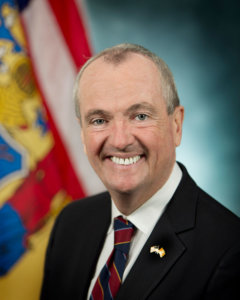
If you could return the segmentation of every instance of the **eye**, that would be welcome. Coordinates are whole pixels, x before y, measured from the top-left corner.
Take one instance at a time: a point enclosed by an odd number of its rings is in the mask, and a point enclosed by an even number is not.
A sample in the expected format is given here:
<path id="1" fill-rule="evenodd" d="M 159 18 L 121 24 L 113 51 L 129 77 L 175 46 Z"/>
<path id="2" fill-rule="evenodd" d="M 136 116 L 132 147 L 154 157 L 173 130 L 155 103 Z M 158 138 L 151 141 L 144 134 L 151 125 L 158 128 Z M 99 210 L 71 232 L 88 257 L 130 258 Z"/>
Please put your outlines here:
<path id="1" fill-rule="evenodd" d="M 147 119 L 149 117 L 145 114 L 139 114 L 134 118 L 139 121 L 143 121 Z"/>
<path id="2" fill-rule="evenodd" d="M 103 119 L 97 119 L 92 122 L 94 124 L 92 125 L 100 126 L 98 125 L 103 125 L 106 121 Z"/>

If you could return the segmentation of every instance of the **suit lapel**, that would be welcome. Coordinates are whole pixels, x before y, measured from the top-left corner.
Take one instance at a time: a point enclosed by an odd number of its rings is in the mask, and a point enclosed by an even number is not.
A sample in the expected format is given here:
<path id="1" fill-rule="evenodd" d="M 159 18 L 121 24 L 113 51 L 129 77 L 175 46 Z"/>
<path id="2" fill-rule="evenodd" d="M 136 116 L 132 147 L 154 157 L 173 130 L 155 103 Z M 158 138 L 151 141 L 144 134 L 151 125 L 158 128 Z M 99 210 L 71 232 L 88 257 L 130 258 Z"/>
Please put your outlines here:
<path id="1" fill-rule="evenodd" d="M 164 213 L 157 223 L 152 233 L 143 248 L 136 262 L 129 273 L 118 293 L 116 300 L 131 299 L 147 299 L 149 295 L 157 285 L 159 285 L 169 271 L 173 268 L 175 264 L 181 257 L 187 249 L 186 245 L 183 244 L 178 235 L 182 232 L 193 228 L 195 223 L 195 216 L 197 196 L 197 189 L 195 184 L 187 173 L 187 171 L 181 166 L 183 169 L 183 177 L 179 186 Z M 162 259 L 156 253 L 150 253 L 150 247 L 156 245 L 164 248 L 166 254 Z"/>
<path id="2" fill-rule="evenodd" d="M 85 299 L 87 296 L 87 294 L 90 283 L 95 271 L 96 264 L 103 246 L 105 238 L 111 219 L 111 204 L 110 197 L 108 193 L 103 193 L 103 194 L 96 196 L 96 201 L 92 203 L 89 207 L 91 207 L 86 215 L 87 219 L 87 222 L 84 222 L 84 231 L 85 233 L 81 240 L 81 245 L 83 244 L 87 246 L 79 248 L 79 274 L 77 278 L 78 282 L 82 281 L 81 282 L 81 286 L 80 299 Z M 91 201 L 90 199 L 87 201 Z M 76 285 L 79 286 L 79 284 Z"/>
<path id="3" fill-rule="evenodd" d="M 118 300 L 123 299 L 146 299 L 147 297 L 157 284 L 163 279 L 166 274 L 183 253 L 185 249 L 184 244 L 183 246 L 176 235 L 173 231 L 168 221 L 164 215 L 158 223 L 150 237 L 146 243 L 137 260 L 122 286 L 120 290 L 116 299 Z M 164 248 L 166 255 L 161 259 L 156 253 L 150 253 L 150 246 L 158 245 Z"/>

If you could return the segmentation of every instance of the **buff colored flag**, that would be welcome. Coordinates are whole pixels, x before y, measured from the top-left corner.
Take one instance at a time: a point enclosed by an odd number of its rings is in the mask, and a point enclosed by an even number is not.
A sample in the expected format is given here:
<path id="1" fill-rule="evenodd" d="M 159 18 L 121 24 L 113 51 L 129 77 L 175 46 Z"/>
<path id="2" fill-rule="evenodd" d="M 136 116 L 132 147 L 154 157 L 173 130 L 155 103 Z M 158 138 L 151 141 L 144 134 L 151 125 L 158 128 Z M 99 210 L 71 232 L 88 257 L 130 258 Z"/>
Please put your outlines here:
<path id="1" fill-rule="evenodd" d="M 57 31 L 61 36 L 60 40 L 65 43 L 65 49 L 72 61 L 71 65 L 74 69 L 70 78 L 74 78 L 76 71 L 90 54 L 83 26 L 79 13 L 79 9 L 74 0 L 34 0 L 30 3 L 26 1 L 0 0 L 0 300 L 35 300 L 39 299 L 45 251 L 50 231 L 55 218 L 64 205 L 70 201 L 81 198 L 86 194 L 85 184 L 80 181 L 79 171 L 74 168 L 68 149 L 69 143 L 64 137 L 56 117 L 52 115 L 53 106 L 49 92 L 49 88 L 44 87 L 43 73 L 38 69 L 39 61 L 34 63 L 36 52 L 33 45 L 29 45 L 33 40 L 33 36 L 40 41 L 42 37 L 37 30 L 34 36 L 34 28 L 30 27 L 31 19 L 37 21 L 36 15 L 42 17 L 51 16 Z M 61 58 L 61 53 L 56 52 L 50 64 L 53 71 L 55 66 Z M 51 48 L 51 43 L 41 45 L 42 54 L 47 47 Z M 58 90 L 63 94 L 64 85 L 65 79 L 61 87 L 58 83 Z M 55 111 L 61 104 L 55 102 Z M 21 15 L 19 8 L 26 9 Z M 72 89 L 72 81 L 68 85 Z M 25 32 L 27 33 L 28 45 Z"/>

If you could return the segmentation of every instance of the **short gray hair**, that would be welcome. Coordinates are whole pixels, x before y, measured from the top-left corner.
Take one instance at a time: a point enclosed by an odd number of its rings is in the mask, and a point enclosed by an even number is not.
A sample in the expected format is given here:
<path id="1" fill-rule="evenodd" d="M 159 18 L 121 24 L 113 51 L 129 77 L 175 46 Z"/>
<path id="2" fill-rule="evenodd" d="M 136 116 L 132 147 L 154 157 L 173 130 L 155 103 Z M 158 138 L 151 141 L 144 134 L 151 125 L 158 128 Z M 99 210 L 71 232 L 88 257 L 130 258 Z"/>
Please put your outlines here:
<path id="1" fill-rule="evenodd" d="M 128 56 L 129 53 L 135 53 L 140 54 L 150 59 L 157 67 L 159 71 L 161 78 L 161 85 L 163 96 L 167 106 L 167 111 L 169 115 L 173 113 L 176 107 L 180 105 L 180 103 L 176 87 L 173 76 L 169 68 L 165 62 L 158 56 L 142 46 L 134 44 L 123 43 L 104 50 L 87 60 L 80 70 L 76 78 L 74 87 L 73 94 L 75 105 L 76 116 L 80 119 L 80 109 L 78 96 L 79 88 L 79 82 L 82 75 L 85 69 L 94 61 L 103 56 L 104 61 L 117 65 L 124 61 Z"/>

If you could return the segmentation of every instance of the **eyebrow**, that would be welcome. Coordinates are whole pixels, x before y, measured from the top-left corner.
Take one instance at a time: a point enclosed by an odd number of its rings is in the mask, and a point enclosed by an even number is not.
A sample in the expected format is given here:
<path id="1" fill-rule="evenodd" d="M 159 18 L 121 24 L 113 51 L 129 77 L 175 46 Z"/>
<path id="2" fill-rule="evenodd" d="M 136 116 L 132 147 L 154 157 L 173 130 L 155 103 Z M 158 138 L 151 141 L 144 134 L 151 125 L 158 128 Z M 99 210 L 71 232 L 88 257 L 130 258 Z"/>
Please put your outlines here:
<path id="1" fill-rule="evenodd" d="M 104 117 L 111 118 L 111 114 L 107 111 L 100 109 L 91 109 L 93 110 L 89 110 L 84 119 L 85 119 L 86 122 L 89 122 L 92 117 L 95 116 Z"/>
<path id="2" fill-rule="evenodd" d="M 155 113 L 156 111 L 154 107 L 150 104 L 147 102 L 142 102 L 134 104 L 127 109 L 126 114 L 130 114 L 138 110 L 146 110 L 150 112 L 151 113 Z"/>

